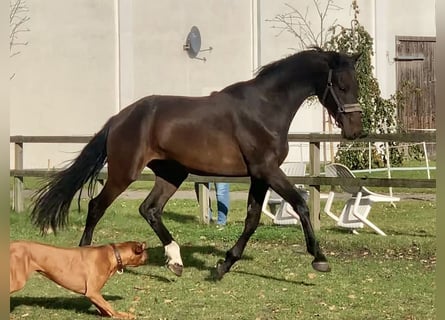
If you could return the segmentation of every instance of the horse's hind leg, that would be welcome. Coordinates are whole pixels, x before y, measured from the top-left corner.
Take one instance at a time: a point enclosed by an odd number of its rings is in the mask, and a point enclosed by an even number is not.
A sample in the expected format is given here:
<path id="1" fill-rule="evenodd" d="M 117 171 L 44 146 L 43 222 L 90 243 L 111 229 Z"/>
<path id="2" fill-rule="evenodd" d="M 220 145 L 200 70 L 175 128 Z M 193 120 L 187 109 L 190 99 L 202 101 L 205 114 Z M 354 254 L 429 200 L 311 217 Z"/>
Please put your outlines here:
<path id="1" fill-rule="evenodd" d="M 315 236 L 309 216 L 309 208 L 302 196 L 298 193 L 287 179 L 286 175 L 278 168 L 275 170 L 269 170 L 268 172 L 267 179 L 271 188 L 279 194 L 285 201 L 289 203 L 298 214 L 303 228 L 308 252 L 315 257 L 312 263 L 313 268 L 318 271 L 325 272 L 331 271 L 328 261 L 323 253 Z"/>
<path id="2" fill-rule="evenodd" d="M 91 245 L 94 230 L 97 224 L 104 214 L 106 210 L 116 198 L 118 196 L 125 190 L 132 181 L 128 180 L 127 182 L 118 184 L 111 180 L 107 180 L 103 188 L 98 196 L 89 201 L 88 210 L 85 228 L 79 244 L 79 246 Z"/>
<path id="3" fill-rule="evenodd" d="M 217 265 L 217 277 L 220 279 L 228 272 L 234 263 L 240 259 L 247 243 L 251 236 L 255 231 L 259 223 L 260 219 L 262 205 L 268 186 L 265 181 L 252 178 L 248 199 L 248 207 L 247 216 L 245 220 L 245 226 L 243 231 L 236 243 L 226 254 L 225 260 Z"/>
<path id="4" fill-rule="evenodd" d="M 161 216 L 165 205 L 170 198 L 176 191 L 181 184 L 186 178 L 188 173 L 183 167 L 176 163 L 164 161 L 149 165 L 156 175 L 155 184 L 150 193 L 140 206 L 139 209 L 140 213 L 150 225 L 160 240 L 164 247 L 167 258 L 167 265 L 170 270 L 178 276 L 182 275 L 183 267 L 183 263 L 181 258 L 179 245 L 174 240 L 170 233 L 163 223 Z"/>

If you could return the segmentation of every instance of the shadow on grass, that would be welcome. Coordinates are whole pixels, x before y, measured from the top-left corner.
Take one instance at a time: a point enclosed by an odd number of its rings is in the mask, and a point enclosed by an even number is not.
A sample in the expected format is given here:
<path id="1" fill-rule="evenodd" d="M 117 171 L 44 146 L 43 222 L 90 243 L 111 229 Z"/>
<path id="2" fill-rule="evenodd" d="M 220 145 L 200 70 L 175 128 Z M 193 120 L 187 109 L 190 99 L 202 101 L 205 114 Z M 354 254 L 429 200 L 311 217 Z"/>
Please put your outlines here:
<path id="1" fill-rule="evenodd" d="M 437 237 L 433 234 L 428 233 L 425 231 L 421 230 L 416 232 L 417 231 L 411 232 L 405 232 L 398 230 L 386 230 L 384 231 L 387 235 L 400 236 L 419 237 L 420 238 L 433 238 Z"/>
<path id="2" fill-rule="evenodd" d="M 73 310 L 77 312 L 94 315 L 99 315 L 99 312 L 95 309 L 90 309 L 93 305 L 89 299 L 85 297 L 81 296 L 75 297 L 16 297 L 12 296 L 10 299 L 10 313 L 18 306 L 24 305 L 29 306 L 38 306 L 47 309 L 60 310 Z M 121 300 L 123 297 L 117 296 L 104 295 L 105 300 L 109 301 Z"/>
<path id="3" fill-rule="evenodd" d="M 352 229 L 343 228 L 335 227 L 325 227 L 323 228 L 331 234 L 335 234 L 340 235 L 342 234 L 349 235 L 356 237 L 360 237 L 360 234 L 365 235 L 374 235 L 377 237 L 381 237 L 372 230 L 368 229 L 358 229 L 357 232 L 359 234 L 353 234 Z M 422 230 L 411 232 L 402 231 L 393 229 L 384 229 L 383 231 L 390 236 L 406 236 L 410 237 L 429 238 L 435 238 L 436 236 L 426 231 Z"/>
<path id="4" fill-rule="evenodd" d="M 230 273 L 235 273 L 253 276 L 263 278 L 269 280 L 277 281 L 295 284 L 297 285 L 310 286 L 315 286 L 315 284 L 302 281 L 289 280 L 268 275 L 254 273 L 243 271 L 230 271 Z"/>
<path id="5" fill-rule="evenodd" d="M 181 247 L 181 252 L 185 268 L 195 268 L 201 271 L 209 271 L 209 275 L 204 279 L 209 282 L 217 282 L 220 280 L 216 271 L 216 264 L 218 257 L 223 258 L 225 255 L 226 251 L 217 249 L 213 246 L 205 245 L 207 246 L 189 246 L 185 245 Z M 164 247 L 159 246 L 158 247 L 148 248 L 147 250 L 149 257 L 148 261 L 145 265 L 161 267 L 165 265 Z M 249 275 L 263 278 L 269 280 L 279 281 L 298 285 L 309 286 L 315 286 L 313 284 L 302 281 L 289 280 L 268 275 L 243 271 L 231 271 L 228 273 L 235 273 Z M 164 283 L 172 282 L 171 276 L 172 274 L 166 267 L 166 277 L 152 274 L 146 274 L 153 278 Z M 206 261 L 195 257 L 196 253 L 211 255 L 215 257 L 215 265 L 210 267 Z M 141 275 L 140 271 L 128 269 L 125 272 L 136 275 Z M 242 263 L 243 260 L 253 260 L 252 256 L 244 255 L 240 261 Z"/>
<path id="6" fill-rule="evenodd" d="M 197 246 L 183 245 L 181 248 L 181 254 L 185 268 L 195 268 L 201 271 L 209 271 L 209 275 L 205 280 L 211 281 L 215 281 L 215 273 L 217 260 L 225 257 L 226 251 L 218 249 L 214 246 L 209 245 Z M 157 247 L 149 248 L 147 250 L 149 258 L 146 265 L 153 266 L 159 266 L 157 267 L 165 266 L 166 259 L 164 253 L 164 249 L 161 245 Z M 210 267 L 206 261 L 195 256 L 197 254 L 210 255 L 215 258 L 215 265 Z M 171 282 L 170 278 L 153 275 L 150 276 L 162 282 Z M 242 260 L 252 260 L 253 258 L 247 255 L 243 255 Z M 130 273 L 139 274 L 137 271 L 129 271 Z"/>
<path id="7" fill-rule="evenodd" d="M 199 270 L 209 270 L 209 266 L 207 265 L 206 261 L 196 257 L 196 254 L 210 255 L 216 257 L 215 263 L 218 258 L 224 258 L 227 251 L 218 249 L 214 246 L 208 245 L 199 246 L 187 245 L 182 245 L 181 248 L 181 254 L 185 267 L 191 267 L 195 268 Z M 164 247 L 158 246 L 159 247 L 148 248 L 147 250 L 149 257 L 147 265 L 160 266 L 164 266 L 166 260 L 164 252 Z M 252 260 L 252 257 L 247 255 L 243 255 L 243 260 Z"/>
<path id="8" fill-rule="evenodd" d="M 196 216 L 189 215 L 177 213 L 178 212 L 168 211 L 164 211 L 163 214 L 163 219 L 167 220 L 171 220 L 180 223 L 196 223 Z"/>
<path id="9" fill-rule="evenodd" d="M 173 273 L 166 268 L 165 267 L 166 272 L 166 276 L 165 277 L 163 276 L 156 275 L 152 273 L 143 271 L 138 271 L 131 269 L 125 269 L 125 271 L 126 273 L 138 276 L 144 275 L 148 276 L 153 279 L 155 279 L 160 282 L 169 283 L 173 281 L 171 276 L 169 275 L 173 275 Z M 167 277 L 168 274 L 170 277 Z"/>

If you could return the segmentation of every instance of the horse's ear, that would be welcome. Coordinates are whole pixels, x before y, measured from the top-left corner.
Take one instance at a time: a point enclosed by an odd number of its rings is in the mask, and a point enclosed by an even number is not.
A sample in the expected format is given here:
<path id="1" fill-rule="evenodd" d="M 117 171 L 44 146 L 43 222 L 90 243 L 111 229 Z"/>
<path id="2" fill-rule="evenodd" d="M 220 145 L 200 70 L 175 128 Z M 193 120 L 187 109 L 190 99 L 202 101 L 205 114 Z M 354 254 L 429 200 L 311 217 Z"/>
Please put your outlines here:
<path id="1" fill-rule="evenodd" d="M 355 64 L 356 64 L 358 60 L 359 60 L 362 55 L 362 52 L 358 52 L 360 53 L 356 53 L 351 56 L 351 57 L 353 60 Z"/>

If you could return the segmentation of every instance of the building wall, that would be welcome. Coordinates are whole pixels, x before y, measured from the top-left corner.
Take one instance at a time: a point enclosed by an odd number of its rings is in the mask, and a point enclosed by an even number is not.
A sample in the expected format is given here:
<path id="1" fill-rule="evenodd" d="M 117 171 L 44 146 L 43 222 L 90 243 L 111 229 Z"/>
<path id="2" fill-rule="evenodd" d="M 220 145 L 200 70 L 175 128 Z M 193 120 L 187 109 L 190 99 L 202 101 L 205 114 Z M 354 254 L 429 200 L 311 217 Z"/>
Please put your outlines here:
<path id="1" fill-rule="evenodd" d="M 435 19 L 435 0 L 415 1 L 391 0 L 392 1 L 380 0 L 375 0 L 375 29 L 373 35 L 376 40 L 376 74 L 379 82 L 383 97 L 388 97 L 396 91 L 396 73 L 394 60 L 396 47 L 395 40 L 396 36 L 436 36 Z"/>
<path id="2" fill-rule="evenodd" d="M 214 90 L 219 90 L 234 82 L 249 79 L 252 75 L 251 52 L 251 1 L 219 0 L 194 0 L 186 1 L 172 0 L 156 1 L 64 0 L 36 0 L 29 3 L 30 31 L 26 34 L 29 44 L 20 55 L 12 59 L 12 69 L 16 72 L 11 91 L 11 135 L 90 135 L 97 131 L 109 117 L 140 97 L 153 94 L 204 95 Z M 60 167 L 76 156 L 82 145 L 25 144 L 24 168 Z M 202 40 L 202 50 L 212 46 L 212 51 L 203 51 L 198 56 L 207 60 L 191 59 L 183 49 L 189 31 L 194 24 L 200 29 Z"/>
<path id="3" fill-rule="evenodd" d="M 268 20 L 288 10 L 284 3 L 289 3 L 303 11 L 314 4 L 312 0 L 190 0 L 186 1 L 176 0 L 151 1 L 139 0 L 33 0 L 28 3 L 30 20 L 27 24 L 31 31 L 22 35 L 29 43 L 20 54 L 11 59 L 11 69 L 16 75 L 11 81 L 10 135 L 90 135 L 99 130 L 105 120 L 136 99 L 150 94 L 204 95 L 235 82 L 251 78 L 260 66 L 284 57 L 299 49 L 295 37 L 289 33 L 279 35 Z M 396 35 L 435 36 L 435 0 L 416 1 L 412 0 L 359 0 L 361 22 L 375 38 L 375 70 L 384 96 L 388 96 L 395 91 L 395 66 L 393 62 Z M 25 146 L 25 168 L 59 167 L 76 156 L 82 145 L 29 145 Z M 321 132 L 323 128 L 321 105 L 311 104 L 300 108 L 290 128 L 291 132 Z M 212 51 L 203 51 L 197 56 L 206 60 L 190 59 L 182 47 L 193 24 L 201 30 L 202 50 L 212 46 Z M 347 26 L 352 17 L 349 0 L 339 0 L 334 2 L 344 9 L 330 12 L 325 23 L 335 22 Z M 307 146 L 302 153 L 298 146 L 292 145 L 288 160 L 307 160 Z M 308 17 L 313 20 L 314 31 L 317 25 L 316 12 L 310 10 Z"/>
<path id="4" fill-rule="evenodd" d="M 396 47 L 395 36 L 435 36 L 436 32 L 435 25 L 435 0 L 418 1 L 412 0 L 358 0 L 360 12 L 358 17 L 359 21 L 366 29 L 374 39 L 374 45 L 375 51 L 373 63 L 375 67 L 374 74 L 378 80 L 383 97 L 387 98 L 394 94 L 396 89 L 396 73 L 394 60 Z M 278 14 L 283 14 L 291 11 L 287 5 L 288 4 L 307 14 L 308 20 L 312 21 L 312 28 L 316 34 L 320 31 L 318 25 L 320 20 L 311 0 L 268 1 L 262 0 L 259 7 L 261 17 L 260 32 L 260 66 L 272 60 L 279 59 L 300 49 L 299 44 L 294 35 L 288 32 L 280 33 L 279 24 L 270 21 Z M 298 111 L 290 128 L 290 132 L 323 132 L 322 109 L 319 103 L 309 105 L 305 105 Z M 334 23 L 349 26 L 354 12 L 350 9 L 351 0 L 338 0 L 334 2 L 342 10 L 330 10 L 326 17 L 324 25 L 328 26 Z M 287 160 L 307 160 L 308 144 L 292 143 Z M 332 146 L 326 145 L 328 158 Z M 339 132 L 335 127 L 332 132 Z"/>
<path id="5" fill-rule="evenodd" d="M 134 90 L 133 99 L 149 94 L 167 94 L 200 96 L 214 90 L 219 90 L 234 82 L 249 79 L 252 74 L 251 66 L 250 25 L 250 1 L 197 0 L 187 1 L 168 0 L 164 1 L 146 1 L 140 0 L 133 2 L 132 26 L 133 30 L 133 71 L 134 79 L 133 86 Z M 197 26 L 201 35 L 201 51 L 212 47 L 211 51 L 200 52 L 197 57 L 205 60 L 191 59 L 183 49 L 188 34 L 192 26 Z"/>
<path id="6" fill-rule="evenodd" d="M 10 135 L 89 135 L 100 129 L 100 125 L 116 111 L 116 43 L 114 6 L 111 0 L 69 0 L 65 1 L 47 0 L 39 1 L 27 1 L 30 19 L 26 26 L 31 30 L 22 35 L 24 41 L 28 41 L 28 45 L 21 48 L 21 53 L 11 59 L 11 71 L 16 74 L 11 81 L 10 92 Z M 43 168 L 61 165 L 63 161 L 71 159 L 82 146 L 78 145 L 69 145 L 25 144 L 24 149 L 24 167 Z"/>

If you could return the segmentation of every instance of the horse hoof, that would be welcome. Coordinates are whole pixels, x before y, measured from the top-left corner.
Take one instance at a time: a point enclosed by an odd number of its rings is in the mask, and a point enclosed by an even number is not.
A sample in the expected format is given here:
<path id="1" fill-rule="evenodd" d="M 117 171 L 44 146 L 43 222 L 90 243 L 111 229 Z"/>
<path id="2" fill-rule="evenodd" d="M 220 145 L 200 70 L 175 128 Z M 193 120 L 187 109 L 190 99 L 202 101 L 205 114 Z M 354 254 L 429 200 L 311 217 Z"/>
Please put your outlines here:
<path id="1" fill-rule="evenodd" d="M 169 264 L 167 265 L 168 269 L 174 273 L 178 277 L 182 275 L 183 270 L 183 266 L 177 263 L 173 263 L 175 264 Z"/>
<path id="2" fill-rule="evenodd" d="M 328 262 L 326 261 L 313 261 L 312 263 L 312 267 L 316 270 L 320 272 L 330 272 L 331 270 L 331 269 Z"/>

